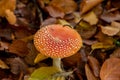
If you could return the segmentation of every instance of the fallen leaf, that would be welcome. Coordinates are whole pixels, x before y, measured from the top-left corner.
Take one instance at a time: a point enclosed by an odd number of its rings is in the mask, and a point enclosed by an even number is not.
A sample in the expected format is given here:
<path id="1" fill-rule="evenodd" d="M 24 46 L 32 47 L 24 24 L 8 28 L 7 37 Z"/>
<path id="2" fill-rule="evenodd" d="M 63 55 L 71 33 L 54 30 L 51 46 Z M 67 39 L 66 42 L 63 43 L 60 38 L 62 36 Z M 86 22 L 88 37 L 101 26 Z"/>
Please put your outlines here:
<path id="1" fill-rule="evenodd" d="M 5 38 L 7 40 L 12 40 L 13 39 L 12 36 L 13 32 L 12 34 L 12 29 L 8 28 L 4 28 L 6 29 L 0 29 L 0 37 Z"/>
<path id="2" fill-rule="evenodd" d="M 63 11 L 55 6 L 46 6 L 46 9 L 49 13 L 49 15 L 55 18 L 58 17 L 63 18 L 65 15 Z"/>
<path id="3" fill-rule="evenodd" d="M 90 69 L 89 65 L 87 64 L 85 64 L 85 71 L 87 78 L 87 80 L 97 80 L 97 78 L 95 77 Z"/>
<path id="4" fill-rule="evenodd" d="M 92 37 L 96 32 L 97 28 L 96 26 L 92 26 L 88 25 L 86 26 L 80 26 L 76 27 L 76 30 L 80 33 L 82 38 L 84 39 L 88 39 Z M 86 24 L 85 23 L 85 25 L 86 25 Z"/>
<path id="5" fill-rule="evenodd" d="M 98 42 L 91 45 L 92 50 L 99 49 L 109 49 L 114 47 L 114 45 L 107 44 L 100 42 Z"/>
<path id="6" fill-rule="evenodd" d="M 77 65 L 81 58 L 81 55 L 78 53 L 75 54 L 69 57 L 63 59 L 63 64 L 66 66 L 72 66 L 70 67 L 74 66 L 73 67 Z"/>
<path id="7" fill-rule="evenodd" d="M 105 13 L 101 15 L 100 18 L 101 19 L 109 23 L 113 22 L 114 21 L 120 21 L 120 13 Z"/>
<path id="8" fill-rule="evenodd" d="M 96 15 L 93 11 L 92 11 L 88 13 L 83 16 L 83 20 L 84 20 L 90 24 L 91 25 L 96 25 L 98 21 L 98 19 Z"/>
<path id="9" fill-rule="evenodd" d="M 1 59 L 0 62 L 0 68 L 4 69 L 8 69 L 10 68 L 6 65 L 8 64 L 5 64 L 5 61 L 4 63 Z"/>
<path id="10" fill-rule="evenodd" d="M 15 58 L 9 58 L 7 59 L 7 63 L 10 65 L 11 71 L 13 74 L 18 74 L 22 72 L 25 73 L 27 72 L 27 65 L 26 64 L 21 58 L 17 57 Z"/>
<path id="11" fill-rule="evenodd" d="M 88 56 L 88 62 L 89 66 L 91 69 L 95 77 L 99 77 L 100 69 L 100 64 L 97 59 L 91 56 Z"/>
<path id="12" fill-rule="evenodd" d="M 9 52 L 17 55 L 22 57 L 27 55 L 28 54 L 28 50 L 27 43 L 23 42 L 25 41 L 19 40 L 14 40 L 10 46 L 9 47 Z"/>
<path id="13" fill-rule="evenodd" d="M 100 71 L 100 76 L 101 80 L 120 80 L 120 59 L 118 58 L 110 58 L 106 60 L 103 64 Z"/>
<path id="14" fill-rule="evenodd" d="M 120 48 L 117 48 L 117 50 L 116 48 L 110 56 L 111 57 L 116 57 L 120 58 Z"/>
<path id="15" fill-rule="evenodd" d="M 57 19 L 55 18 L 49 18 L 45 19 L 42 23 L 41 26 L 46 26 L 51 24 L 55 24 L 57 21 Z"/>
<path id="16" fill-rule="evenodd" d="M 11 45 L 9 43 L 0 41 L 0 50 L 8 50 L 8 46 Z"/>
<path id="17" fill-rule="evenodd" d="M 80 13 L 83 14 L 87 12 L 102 2 L 104 0 L 83 0 L 81 4 L 80 5 Z"/>
<path id="18" fill-rule="evenodd" d="M 69 14 L 73 12 L 77 9 L 77 5 L 75 1 L 73 0 L 53 0 L 50 2 L 50 6 L 51 5 L 55 7 L 57 7 L 62 10 L 65 14 Z"/>
<path id="19" fill-rule="evenodd" d="M 57 67 L 41 67 L 37 69 L 31 74 L 31 75 L 29 79 L 30 80 L 49 80 L 49 77 L 50 79 L 53 75 L 54 74 L 60 71 L 55 68 Z"/>
<path id="20" fill-rule="evenodd" d="M 114 27 L 108 26 L 101 26 L 101 31 L 105 34 L 109 36 L 113 36 L 117 34 L 120 30 L 120 29 Z"/>
<path id="21" fill-rule="evenodd" d="M 99 32 L 95 35 L 95 39 L 96 37 L 98 41 L 106 44 L 113 45 L 114 41 L 113 37 L 109 36 L 107 36 L 107 35 L 102 33 L 100 29 Z"/>
<path id="22" fill-rule="evenodd" d="M 34 63 L 38 63 L 40 61 L 47 59 L 48 57 L 40 53 L 39 52 L 34 61 Z"/>
<path id="23" fill-rule="evenodd" d="M 24 59 L 27 64 L 31 65 L 35 65 L 34 61 L 37 55 L 37 53 L 39 53 L 36 49 L 33 43 L 32 42 L 28 42 L 28 45 L 27 43 L 29 51 L 27 52 L 29 52 L 25 57 Z"/>

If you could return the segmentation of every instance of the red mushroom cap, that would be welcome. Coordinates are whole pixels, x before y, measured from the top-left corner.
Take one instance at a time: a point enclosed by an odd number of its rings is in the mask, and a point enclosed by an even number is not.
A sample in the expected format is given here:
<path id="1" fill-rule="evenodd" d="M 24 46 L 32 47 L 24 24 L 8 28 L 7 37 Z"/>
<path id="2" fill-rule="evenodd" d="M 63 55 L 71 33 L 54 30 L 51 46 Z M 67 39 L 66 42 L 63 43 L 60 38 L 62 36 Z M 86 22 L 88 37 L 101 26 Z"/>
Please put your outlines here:
<path id="1" fill-rule="evenodd" d="M 42 53 L 43 54 L 49 57 L 56 58 L 61 58 L 68 57 L 74 54 L 81 48 L 82 44 L 82 40 L 80 36 L 77 31 L 76 31 L 68 26 L 64 26 L 59 24 L 55 24 L 53 25 L 49 25 L 44 27 L 37 31 L 37 32 L 34 37 L 34 42 L 36 49 Z"/>

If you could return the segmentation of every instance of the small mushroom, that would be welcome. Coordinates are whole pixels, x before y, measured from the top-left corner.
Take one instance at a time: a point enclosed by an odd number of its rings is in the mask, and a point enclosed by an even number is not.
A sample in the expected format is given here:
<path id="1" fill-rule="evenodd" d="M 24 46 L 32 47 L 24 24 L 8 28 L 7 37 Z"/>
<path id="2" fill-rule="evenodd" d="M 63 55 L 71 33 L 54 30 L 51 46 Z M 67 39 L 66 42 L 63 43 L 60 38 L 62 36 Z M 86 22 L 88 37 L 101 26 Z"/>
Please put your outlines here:
<path id="1" fill-rule="evenodd" d="M 37 50 L 43 54 L 43 55 L 53 58 L 53 65 L 56 64 L 54 65 L 58 64 L 57 65 L 60 69 L 60 59 L 66 57 L 68 57 L 74 54 L 81 48 L 82 44 L 82 40 L 78 32 L 66 25 L 65 26 L 58 24 L 52 24 L 54 25 L 49 25 L 41 28 L 41 29 L 37 31 L 34 37 L 34 44 Z"/>

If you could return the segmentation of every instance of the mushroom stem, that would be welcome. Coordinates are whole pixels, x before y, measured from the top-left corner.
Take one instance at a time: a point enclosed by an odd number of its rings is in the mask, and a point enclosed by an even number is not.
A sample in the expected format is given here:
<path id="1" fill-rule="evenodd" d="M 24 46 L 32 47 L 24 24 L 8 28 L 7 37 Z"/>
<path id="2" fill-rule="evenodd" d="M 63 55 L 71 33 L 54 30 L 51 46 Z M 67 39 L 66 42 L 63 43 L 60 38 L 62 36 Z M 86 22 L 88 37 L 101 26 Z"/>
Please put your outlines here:
<path id="1" fill-rule="evenodd" d="M 61 58 L 53 58 L 53 66 L 57 67 L 61 73 L 63 71 L 61 67 Z"/>

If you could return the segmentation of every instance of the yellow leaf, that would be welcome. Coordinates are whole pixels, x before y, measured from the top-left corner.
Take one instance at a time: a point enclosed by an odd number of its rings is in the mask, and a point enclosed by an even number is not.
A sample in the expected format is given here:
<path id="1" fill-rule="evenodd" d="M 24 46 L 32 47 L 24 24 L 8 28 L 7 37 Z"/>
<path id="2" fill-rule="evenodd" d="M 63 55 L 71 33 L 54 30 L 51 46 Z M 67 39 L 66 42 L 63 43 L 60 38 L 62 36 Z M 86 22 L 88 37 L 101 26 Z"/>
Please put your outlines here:
<path id="1" fill-rule="evenodd" d="M 47 59 L 48 57 L 40 53 L 36 56 L 36 57 L 34 61 L 34 63 L 38 63 L 40 61 Z"/>
<path id="2" fill-rule="evenodd" d="M 113 36 L 117 34 L 120 30 L 120 29 L 114 27 L 108 26 L 101 26 L 101 31 L 105 34 L 109 36 Z"/>
<path id="3" fill-rule="evenodd" d="M 114 47 L 114 45 L 105 44 L 101 42 L 96 42 L 98 43 L 92 44 L 92 47 L 91 45 L 92 50 L 99 49 L 108 49 Z"/>
<path id="4" fill-rule="evenodd" d="M 0 61 L 0 68 L 5 69 L 9 69 L 9 68 L 1 59 Z"/>
<path id="5" fill-rule="evenodd" d="M 85 15 L 84 14 L 83 20 L 84 20 L 90 24 L 91 25 L 93 25 L 97 24 L 98 20 L 98 19 L 94 12 L 92 11 L 90 12 Z"/>

